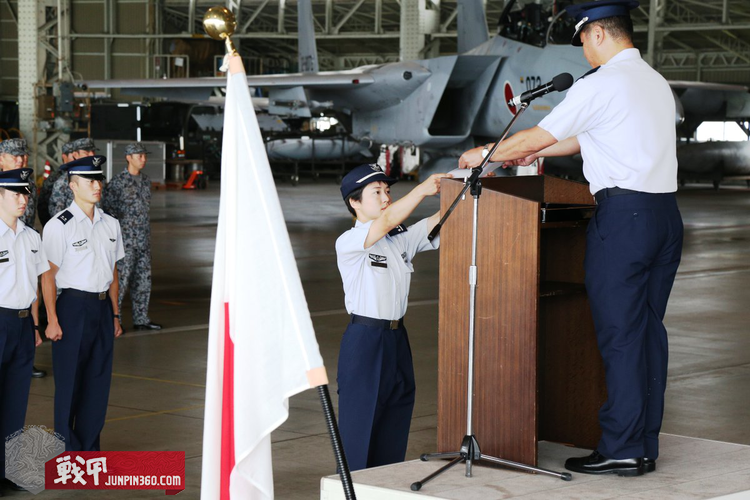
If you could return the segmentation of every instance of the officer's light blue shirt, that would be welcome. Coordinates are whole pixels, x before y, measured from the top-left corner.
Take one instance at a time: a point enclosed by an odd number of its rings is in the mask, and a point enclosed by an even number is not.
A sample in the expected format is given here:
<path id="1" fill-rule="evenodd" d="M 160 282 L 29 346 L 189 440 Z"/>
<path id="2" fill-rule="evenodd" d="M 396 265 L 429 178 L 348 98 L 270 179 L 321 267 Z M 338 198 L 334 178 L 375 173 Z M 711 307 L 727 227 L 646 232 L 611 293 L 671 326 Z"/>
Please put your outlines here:
<path id="1" fill-rule="evenodd" d="M 44 247 L 48 260 L 60 268 L 56 275 L 56 284 L 58 289 L 70 288 L 88 292 L 99 293 L 107 290 L 113 280 L 113 273 L 116 262 L 125 256 L 120 226 L 117 220 L 95 207 L 93 222 L 74 201 L 68 208 L 55 215 L 44 227 L 43 238 Z"/>
<path id="2" fill-rule="evenodd" d="M 49 264 L 39 234 L 18 219 L 15 233 L 4 221 L 0 220 L 0 307 L 12 309 L 26 309 L 37 299 L 37 277 L 49 269 Z"/>
<path id="3" fill-rule="evenodd" d="M 651 193 L 665 193 L 677 191 L 677 177 L 675 101 L 668 82 L 642 59 L 637 49 L 632 48 L 621 51 L 595 72 L 577 81 L 568 91 L 564 100 L 557 106 L 538 125 L 560 141 L 576 135 L 584 162 L 583 172 L 590 185 L 592 194 L 604 188 L 617 187 Z"/>
<path id="4" fill-rule="evenodd" d="M 428 230 L 426 218 L 407 228 L 405 232 L 392 236 L 387 235 L 368 248 L 363 247 L 373 221 L 365 223 L 357 221 L 354 227 L 341 235 L 336 241 L 337 263 L 342 278 L 345 295 L 345 305 L 348 313 L 384 320 L 398 320 L 406 314 L 411 277 L 413 270 L 412 259 L 419 252 L 439 248 L 439 238 L 435 238 L 432 243 L 427 240 Z"/>

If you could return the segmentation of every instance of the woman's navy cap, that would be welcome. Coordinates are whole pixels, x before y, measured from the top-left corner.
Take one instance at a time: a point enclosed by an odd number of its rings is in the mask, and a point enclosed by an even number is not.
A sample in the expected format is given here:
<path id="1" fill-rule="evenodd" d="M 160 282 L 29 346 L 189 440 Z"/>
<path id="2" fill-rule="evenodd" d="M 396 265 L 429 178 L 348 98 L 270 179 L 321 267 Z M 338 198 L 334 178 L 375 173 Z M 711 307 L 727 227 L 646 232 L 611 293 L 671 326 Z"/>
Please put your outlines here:
<path id="1" fill-rule="evenodd" d="M 65 164 L 60 167 L 61 171 L 65 172 L 69 175 L 82 175 L 97 180 L 105 180 L 104 172 L 102 167 L 106 162 L 106 157 L 102 155 L 95 155 L 81 158 Z"/>
<path id="2" fill-rule="evenodd" d="M 340 189 L 344 200 L 346 200 L 352 192 L 373 182 L 385 182 L 389 185 L 396 183 L 397 179 L 389 178 L 383 171 L 381 167 L 376 164 L 364 164 L 354 168 L 342 180 Z"/>
<path id="3" fill-rule="evenodd" d="M 29 194 L 31 193 L 29 185 L 30 179 L 33 173 L 33 169 L 29 168 L 22 168 L 18 169 L 14 169 L 0 172 L 0 188 L 4 188 L 16 192 L 23 194 Z"/>
<path id="4" fill-rule="evenodd" d="M 638 0 L 597 0 L 586 3 L 566 6 L 566 12 L 576 21 L 576 30 L 570 43 L 575 46 L 583 46 L 580 37 L 580 33 L 585 25 L 594 21 L 610 17 L 619 16 L 629 16 L 631 10 L 639 6 Z"/>

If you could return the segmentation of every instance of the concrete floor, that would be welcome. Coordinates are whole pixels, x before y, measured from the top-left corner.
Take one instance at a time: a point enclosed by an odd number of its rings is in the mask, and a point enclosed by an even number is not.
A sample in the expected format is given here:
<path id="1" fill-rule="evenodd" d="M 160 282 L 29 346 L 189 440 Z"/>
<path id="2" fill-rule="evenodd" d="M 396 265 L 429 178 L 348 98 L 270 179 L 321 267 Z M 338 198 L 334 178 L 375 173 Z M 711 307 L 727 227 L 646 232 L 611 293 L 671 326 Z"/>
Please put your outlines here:
<path id="1" fill-rule="evenodd" d="M 217 182 L 204 191 L 155 191 L 152 202 L 153 268 L 152 319 L 166 327 L 157 334 L 128 333 L 115 343 L 114 376 L 102 446 L 106 450 L 177 450 L 186 452 L 187 487 L 181 498 L 199 498 L 208 312 L 219 191 Z M 684 255 L 667 313 L 671 358 L 663 432 L 750 445 L 750 285 L 750 191 L 742 185 L 715 191 L 706 186 L 687 186 L 678 196 L 686 228 Z M 340 199 L 338 187 L 332 181 L 304 182 L 298 187 L 280 183 L 278 188 L 320 347 L 332 382 L 331 391 L 336 406 L 335 386 L 338 345 L 347 320 L 340 278 L 336 267 L 334 245 L 336 237 L 350 226 L 351 220 Z M 308 391 L 291 399 L 290 419 L 272 435 L 276 498 L 291 500 L 319 498 L 320 478 L 336 470 L 316 391 Z M 418 390 L 407 459 L 436 448 L 436 403 L 438 251 L 417 256 L 407 319 L 414 356 Z M 27 424 L 53 425 L 54 381 L 49 377 L 32 382 Z M 156 491 L 107 491 L 106 498 L 152 499 L 164 493 Z M 104 492 L 44 492 L 44 498 L 105 498 Z M 37 349 L 36 366 L 51 370 L 51 346 L 47 342 Z M 417 209 L 417 218 L 437 211 L 438 199 L 430 199 Z M 415 184 L 403 181 L 394 187 L 398 198 Z M 126 304 L 123 309 L 125 328 L 131 327 L 130 307 Z M 6 497 L 29 494 L 8 492 Z"/>

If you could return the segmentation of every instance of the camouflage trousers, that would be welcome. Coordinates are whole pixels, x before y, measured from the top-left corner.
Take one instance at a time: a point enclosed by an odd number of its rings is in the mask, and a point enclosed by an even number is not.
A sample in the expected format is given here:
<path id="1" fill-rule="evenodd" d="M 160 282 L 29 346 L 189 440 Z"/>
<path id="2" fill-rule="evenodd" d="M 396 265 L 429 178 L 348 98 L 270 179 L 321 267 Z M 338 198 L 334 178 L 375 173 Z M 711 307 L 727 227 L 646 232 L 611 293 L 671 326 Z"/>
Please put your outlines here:
<path id="1" fill-rule="evenodd" d="M 144 325 L 150 323 L 148 312 L 152 281 L 151 270 L 151 257 L 150 248 L 126 248 L 124 258 L 117 262 L 117 266 L 119 278 L 119 292 L 118 303 L 121 310 L 124 295 L 129 288 L 132 304 L 133 325 Z"/>

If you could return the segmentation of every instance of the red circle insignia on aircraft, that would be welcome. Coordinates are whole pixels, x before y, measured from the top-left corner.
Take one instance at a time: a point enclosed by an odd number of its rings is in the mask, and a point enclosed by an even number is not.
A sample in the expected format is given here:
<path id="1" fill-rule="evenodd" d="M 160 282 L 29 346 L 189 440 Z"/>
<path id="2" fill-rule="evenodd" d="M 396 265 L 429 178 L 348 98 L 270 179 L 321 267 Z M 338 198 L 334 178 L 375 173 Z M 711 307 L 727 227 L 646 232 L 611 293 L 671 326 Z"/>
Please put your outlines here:
<path id="1" fill-rule="evenodd" d="M 507 103 L 514 97 L 513 90 L 509 81 L 505 81 L 504 86 L 504 97 L 507 108 L 512 115 L 516 115 L 517 111 L 516 106 Z"/>

